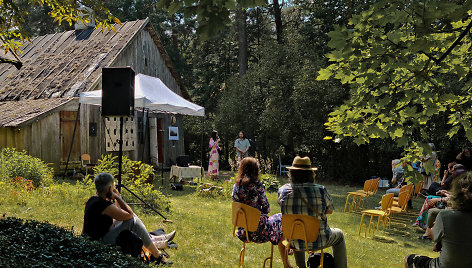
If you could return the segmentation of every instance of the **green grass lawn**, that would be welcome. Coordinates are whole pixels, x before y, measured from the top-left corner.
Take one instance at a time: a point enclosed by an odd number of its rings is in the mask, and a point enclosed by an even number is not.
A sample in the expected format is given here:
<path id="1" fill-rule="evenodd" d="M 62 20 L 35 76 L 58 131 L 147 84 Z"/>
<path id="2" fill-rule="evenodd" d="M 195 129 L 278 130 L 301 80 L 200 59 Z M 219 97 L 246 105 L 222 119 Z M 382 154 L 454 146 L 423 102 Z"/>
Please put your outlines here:
<path id="1" fill-rule="evenodd" d="M 150 212 L 139 209 L 135 209 L 150 231 L 161 227 L 168 231 L 177 230 L 175 241 L 180 247 L 176 250 L 168 250 L 175 267 L 237 267 L 239 254 L 242 244 L 238 239 L 232 236 L 231 211 L 231 198 L 216 198 L 195 196 L 195 186 L 185 186 L 183 191 L 171 191 L 166 179 L 162 191 L 171 196 L 173 212 L 169 217 L 173 222 L 164 224 L 159 216 Z M 365 238 L 363 233 L 358 237 L 360 213 L 343 213 L 346 192 L 358 189 L 354 187 L 334 185 L 328 183 L 324 183 L 334 200 L 335 212 L 327 217 L 330 227 L 338 227 L 344 231 L 347 247 L 349 267 L 403 267 L 403 259 L 407 254 L 414 253 L 435 257 L 439 254 L 432 251 L 433 242 L 416 239 L 421 233 L 419 228 L 411 226 L 424 199 L 414 200 L 414 210 L 410 215 L 397 217 L 390 230 L 385 232 L 379 231 Z M 92 193 L 79 189 L 73 185 L 65 184 L 56 188 L 32 192 L 26 197 L 19 197 L 7 191 L 0 192 L 0 214 L 28 219 L 34 219 L 50 222 L 71 229 L 80 234 L 83 221 L 83 207 L 85 202 Z M 264 258 L 270 254 L 270 243 L 263 244 L 248 244 L 245 261 L 246 267 L 261 267 Z M 380 190 L 376 195 L 366 200 L 365 208 L 375 208 L 385 190 Z M 272 206 L 272 214 L 279 213 L 280 209 L 276 201 L 278 193 L 268 193 L 268 198 Z M 276 247 L 274 247 L 274 267 L 283 267 Z M 294 266 L 295 260 L 290 256 L 290 261 Z M 155 185 L 161 186 L 160 178 Z M 368 225 L 368 218 L 364 221 Z M 326 251 L 331 252 L 331 248 Z"/>

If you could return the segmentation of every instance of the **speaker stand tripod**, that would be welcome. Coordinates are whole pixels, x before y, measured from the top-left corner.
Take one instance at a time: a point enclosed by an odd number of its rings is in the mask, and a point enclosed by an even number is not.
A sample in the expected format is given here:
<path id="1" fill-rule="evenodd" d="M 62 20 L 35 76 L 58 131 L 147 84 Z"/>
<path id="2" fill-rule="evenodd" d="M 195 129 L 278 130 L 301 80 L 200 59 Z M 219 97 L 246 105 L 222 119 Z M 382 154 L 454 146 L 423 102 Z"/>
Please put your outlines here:
<path id="1" fill-rule="evenodd" d="M 164 222 L 167 222 L 172 223 L 172 221 L 168 219 L 162 214 L 141 198 L 136 194 L 132 192 L 129 188 L 122 184 L 122 167 L 123 145 L 123 125 L 124 121 L 123 116 L 120 116 L 119 138 L 118 142 L 119 144 L 119 152 L 118 159 L 119 157 L 118 170 L 118 182 L 117 189 L 121 194 L 121 188 L 123 188 L 126 190 L 136 198 L 143 204 L 150 208 L 153 211 L 159 215 L 164 219 Z"/>

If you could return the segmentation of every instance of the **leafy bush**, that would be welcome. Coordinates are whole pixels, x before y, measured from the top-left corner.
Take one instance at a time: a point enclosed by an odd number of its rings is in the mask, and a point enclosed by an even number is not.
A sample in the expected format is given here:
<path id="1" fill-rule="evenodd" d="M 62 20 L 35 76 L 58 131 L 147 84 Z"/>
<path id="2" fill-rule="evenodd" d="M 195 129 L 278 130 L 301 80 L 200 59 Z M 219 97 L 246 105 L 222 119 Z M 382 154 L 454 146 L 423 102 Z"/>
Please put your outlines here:
<path id="1" fill-rule="evenodd" d="M 76 236 L 70 231 L 48 223 L 44 223 L 32 220 L 24 220 L 16 218 L 4 218 L 0 220 L 0 262 L 3 267 L 114 267 L 147 267 L 138 260 L 132 258 L 117 251 L 115 247 L 107 246 L 101 243 Z"/>
<path id="2" fill-rule="evenodd" d="M 31 180 L 34 187 L 37 187 L 41 185 L 48 185 L 52 182 L 53 174 L 53 169 L 47 166 L 48 165 L 38 158 L 29 155 L 24 151 L 18 151 L 14 148 L 3 148 L 0 153 L 0 171 L 1 179 L 6 180 L 11 180 L 16 178 L 21 177 L 27 180 Z"/>
<path id="3" fill-rule="evenodd" d="M 169 212 L 171 208 L 171 202 L 169 198 L 160 191 L 154 188 L 154 186 L 149 182 L 154 175 L 154 170 L 152 166 L 138 161 L 131 160 L 125 156 L 123 156 L 122 184 L 139 196 L 147 203 L 149 204 L 159 211 L 165 211 Z M 116 156 L 106 155 L 98 160 L 98 165 L 94 167 L 94 173 L 97 174 L 102 172 L 106 172 L 112 174 L 116 178 L 118 174 L 118 162 Z M 140 202 L 126 190 L 122 190 L 122 194 L 125 199 L 131 202 Z M 91 181 L 91 177 L 89 175 L 84 181 Z"/>
<path id="4" fill-rule="evenodd" d="M 277 192 L 279 188 L 279 183 L 278 179 L 274 176 L 270 174 L 261 174 L 259 178 L 262 183 L 264 186 L 267 192 Z"/>

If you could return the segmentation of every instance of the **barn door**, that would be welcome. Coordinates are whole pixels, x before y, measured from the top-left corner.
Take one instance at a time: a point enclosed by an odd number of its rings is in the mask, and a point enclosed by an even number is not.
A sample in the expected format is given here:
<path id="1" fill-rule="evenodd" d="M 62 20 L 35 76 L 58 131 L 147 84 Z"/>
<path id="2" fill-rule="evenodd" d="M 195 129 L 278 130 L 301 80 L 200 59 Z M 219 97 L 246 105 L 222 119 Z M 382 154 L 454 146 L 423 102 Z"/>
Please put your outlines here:
<path id="1" fill-rule="evenodd" d="M 75 123 L 77 112 L 73 111 L 62 111 L 60 112 L 61 150 L 62 150 L 61 157 L 61 162 L 66 162 L 68 157 L 73 135 Z M 72 150 L 71 152 L 70 161 L 80 161 L 80 154 L 81 150 L 80 141 L 80 123 L 78 120 L 75 136 L 73 142 Z"/>

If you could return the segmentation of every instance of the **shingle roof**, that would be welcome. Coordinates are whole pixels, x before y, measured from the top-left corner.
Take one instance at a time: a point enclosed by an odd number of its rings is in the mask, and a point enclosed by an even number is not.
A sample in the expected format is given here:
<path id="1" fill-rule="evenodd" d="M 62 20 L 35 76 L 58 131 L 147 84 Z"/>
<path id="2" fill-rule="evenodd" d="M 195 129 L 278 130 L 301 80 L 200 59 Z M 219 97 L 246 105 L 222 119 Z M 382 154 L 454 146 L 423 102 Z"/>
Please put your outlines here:
<path id="1" fill-rule="evenodd" d="M 83 91 L 90 89 L 101 75 L 100 68 L 109 66 L 139 31 L 145 27 L 148 31 L 152 30 L 149 24 L 149 19 L 121 23 L 123 24 L 115 26 L 116 32 L 106 30 L 102 33 L 100 29 L 88 29 L 78 33 L 71 31 L 46 35 L 37 37 L 24 44 L 23 53 L 19 55 L 24 65 L 19 71 L 13 66 L 9 64 L 0 64 L 0 101 L 53 98 L 65 98 L 77 96 Z M 173 69 L 169 59 L 160 43 L 158 47 L 174 77 L 179 82 L 178 76 Z M 153 30 L 151 34 L 155 34 Z"/>
<path id="2" fill-rule="evenodd" d="M 0 102 L 0 127 L 16 127 L 22 124 L 34 119 L 66 104 L 74 98 L 52 98 L 50 99 L 24 100 L 18 101 L 10 101 Z"/>

